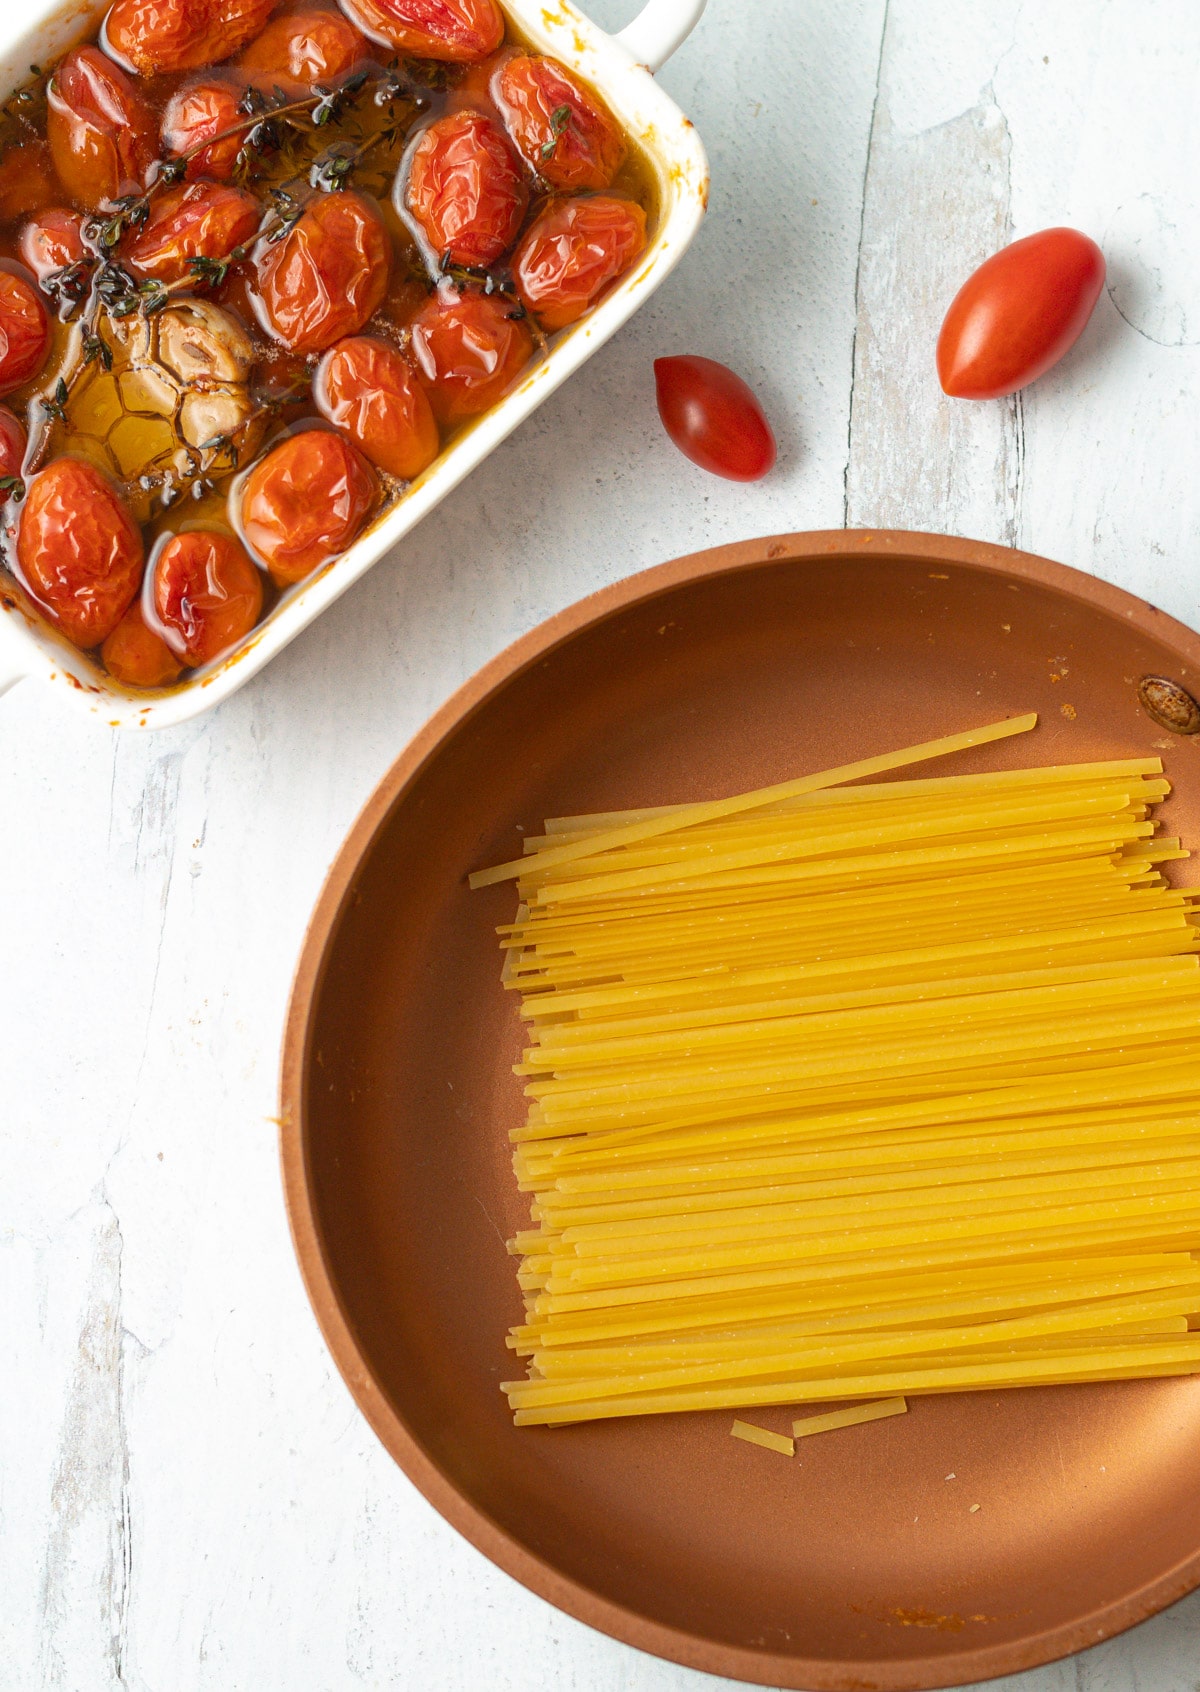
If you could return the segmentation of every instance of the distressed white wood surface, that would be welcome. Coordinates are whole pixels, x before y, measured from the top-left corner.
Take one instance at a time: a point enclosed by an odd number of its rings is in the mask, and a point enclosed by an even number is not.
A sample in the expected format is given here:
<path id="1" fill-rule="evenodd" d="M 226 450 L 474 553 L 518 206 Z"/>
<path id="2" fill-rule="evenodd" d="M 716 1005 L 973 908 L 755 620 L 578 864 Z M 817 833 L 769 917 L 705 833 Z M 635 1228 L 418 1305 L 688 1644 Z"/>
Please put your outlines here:
<path id="1" fill-rule="evenodd" d="M 28 683 L 0 704 L 0 978 L 4 991 L 0 1140 L 0 1680 L 3 1692 L 337 1692 L 365 1687 L 434 1692 L 696 1692 L 717 1682 L 634 1653 L 565 1618 L 490 1567 L 435 1515 L 375 1444 L 326 1358 L 294 1267 L 283 1219 L 272 1116 L 284 997 L 306 917 L 334 848 L 381 773 L 432 708 L 506 641 L 590 589 L 683 550 L 774 530 L 865 522 L 955 531 L 1026 546 L 1093 571 L 1198 624 L 1196 421 L 1200 382 L 1200 235 L 1195 108 L 1200 12 L 1191 0 L 889 0 L 712 0 L 703 28 L 662 74 L 710 145 L 715 179 L 711 218 L 684 266 L 632 325 L 389 560 L 240 695 L 207 720 L 153 739 L 112 738 Z M 947 404 L 936 387 L 931 348 L 943 307 L 968 268 L 1005 239 L 1060 221 L 1079 225 L 1104 242 L 1113 282 L 1075 353 L 1021 400 L 982 408 Z M 781 467 L 757 489 L 704 479 L 665 443 L 653 412 L 651 357 L 695 350 L 733 362 L 760 391 L 779 425 Z M 1200 1685 L 1200 1595 L 1131 1634 L 1072 1661 L 1002 1683 L 1011 1692 L 1194 1692 Z M 625 22 L 633 0 L 595 0 L 601 22 Z"/>

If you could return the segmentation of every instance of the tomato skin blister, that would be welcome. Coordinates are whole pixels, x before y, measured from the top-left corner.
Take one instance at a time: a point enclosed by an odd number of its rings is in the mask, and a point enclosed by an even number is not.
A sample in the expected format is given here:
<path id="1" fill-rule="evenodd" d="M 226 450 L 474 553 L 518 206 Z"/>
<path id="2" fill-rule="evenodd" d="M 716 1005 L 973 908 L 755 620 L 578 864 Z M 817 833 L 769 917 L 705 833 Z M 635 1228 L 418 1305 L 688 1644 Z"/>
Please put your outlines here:
<path id="1" fill-rule="evenodd" d="M 254 238 L 262 216 L 259 204 L 251 194 L 230 184 L 192 182 L 166 190 L 153 207 L 149 217 L 123 251 L 123 259 L 135 275 L 168 283 L 185 280 L 191 273 L 191 259 L 222 260 Z"/>
<path id="2" fill-rule="evenodd" d="M 339 0 L 343 11 L 369 38 L 402 52 L 447 63 L 470 63 L 484 60 L 500 46 L 504 33 L 503 17 L 494 0 Z"/>
<path id="3" fill-rule="evenodd" d="M 323 360 L 313 386 L 318 405 L 324 416 L 351 439 L 372 463 L 407 482 L 422 473 L 436 459 L 441 439 L 428 397 L 405 359 L 390 344 L 368 337 L 352 337 L 338 343 Z"/>
<path id="4" fill-rule="evenodd" d="M 556 189 L 571 192 L 607 189 L 625 157 L 625 143 L 615 120 L 601 101 L 554 61 L 518 53 L 507 60 L 496 73 L 493 86 L 510 138 L 525 161 L 539 177 Z"/>
<path id="5" fill-rule="evenodd" d="M 278 0 L 115 0 L 105 20 L 104 36 L 111 53 L 141 75 L 181 72 L 212 66 L 232 56 L 262 31 Z"/>
<path id="6" fill-rule="evenodd" d="M 93 212 L 124 194 L 140 192 L 156 152 L 157 128 L 153 113 L 130 77 L 96 48 L 84 46 L 68 54 L 51 78 L 47 95 L 47 132 L 54 169 L 71 199 L 82 209 Z"/>
<path id="7" fill-rule="evenodd" d="M 251 631 L 257 622 L 263 603 L 263 578 L 238 540 L 219 531 L 194 529 L 171 536 L 156 553 L 151 566 L 150 603 L 160 637 L 180 662 L 194 668 L 214 661 Z"/>
<path id="8" fill-rule="evenodd" d="M 529 189 L 516 156 L 500 126 L 481 112 L 461 111 L 442 118 L 425 129 L 411 151 L 403 203 L 428 242 L 436 259 L 445 253 L 453 263 L 470 267 L 486 267 L 501 257 L 515 240 L 529 202 Z"/>
<path id="9" fill-rule="evenodd" d="M 184 667 L 159 634 L 147 626 L 139 600 L 135 599 L 101 645 L 101 659 L 109 673 L 124 686 L 140 688 L 163 688 L 178 680 Z"/>
<path id="10" fill-rule="evenodd" d="M 33 379 L 43 367 L 50 349 L 51 329 L 49 316 L 40 294 L 32 280 L 0 264 L 0 397 L 7 396 Z"/>
<path id="11" fill-rule="evenodd" d="M 339 13 L 313 9 L 275 17 L 237 60 L 237 71 L 250 83 L 268 90 L 279 87 L 291 95 L 301 94 L 318 84 L 336 86 L 370 56 L 370 44 L 349 19 Z"/>
<path id="12" fill-rule="evenodd" d="M 80 460 L 63 456 L 31 479 L 20 511 L 16 556 L 26 588 L 48 617 L 75 644 L 85 649 L 101 644 L 114 629 L 137 592 L 143 574 L 144 548 L 141 534 L 116 489 L 96 468 Z"/>
<path id="13" fill-rule="evenodd" d="M 445 426 L 459 424 L 488 410 L 510 391 L 533 355 L 533 340 L 526 321 L 513 312 L 512 302 L 499 295 L 490 296 L 444 283 L 414 318 L 411 325 L 413 356 L 436 418 Z"/>
<path id="14" fill-rule="evenodd" d="M 21 259 L 40 281 L 83 258 L 86 250 L 83 242 L 81 214 L 69 208 L 52 206 L 42 210 L 22 228 L 18 248 Z"/>
<path id="15" fill-rule="evenodd" d="M 536 219 L 522 239 L 512 263 L 521 302 L 549 332 L 564 328 L 578 321 L 594 305 L 608 286 L 628 271 L 646 248 L 646 217 L 642 207 L 629 200 L 600 195 L 554 202 Z"/>
<path id="16" fill-rule="evenodd" d="M 362 455 L 339 434 L 313 427 L 286 438 L 267 453 L 247 475 L 240 496 L 241 532 L 278 587 L 296 584 L 346 549 L 359 534 L 378 497 L 378 480 Z"/>
<path id="17" fill-rule="evenodd" d="M 243 90 L 239 81 L 212 76 L 191 84 L 176 93 L 166 107 L 162 125 L 162 142 L 167 157 L 174 157 L 190 151 L 205 141 L 213 142 L 188 161 L 185 174 L 187 180 L 207 179 L 226 182 L 233 177 L 243 142 L 245 130 L 227 135 L 243 118 L 241 103 Z"/>
<path id="18" fill-rule="evenodd" d="M 363 329 L 388 292 L 391 256 L 390 239 L 376 206 L 358 192 L 340 191 L 321 196 L 297 221 L 281 241 L 266 244 L 257 261 L 258 291 L 265 328 L 285 347 L 296 353 L 322 352 L 339 340 Z"/>

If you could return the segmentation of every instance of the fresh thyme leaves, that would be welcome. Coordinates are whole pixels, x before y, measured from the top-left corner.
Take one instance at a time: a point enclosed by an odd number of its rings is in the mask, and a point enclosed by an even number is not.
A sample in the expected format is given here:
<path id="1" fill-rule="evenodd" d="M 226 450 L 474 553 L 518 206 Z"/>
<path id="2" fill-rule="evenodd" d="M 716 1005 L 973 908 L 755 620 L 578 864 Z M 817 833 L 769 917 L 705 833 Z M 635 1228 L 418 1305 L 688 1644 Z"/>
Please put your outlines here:
<path id="1" fill-rule="evenodd" d="M 323 192 L 333 192 L 344 188 L 357 161 L 353 153 L 345 153 L 333 150 L 312 165 L 309 179 L 312 186 Z"/>
<path id="2" fill-rule="evenodd" d="M 452 261 L 450 252 L 446 249 L 439 262 L 439 274 L 461 286 L 473 286 L 481 288 L 486 295 L 499 294 L 516 299 L 516 288 L 509 278 L 487 268 L 462 265 Z"/>
<path id="3" fill-rule="evenodd" d="M 39 404 L 47 417 L 62 422 L 66 421 L 66 406 L 69 400 L 69 390 L 65 378 L 59 377 L 54 390 L 53 397 L 42 396 L 39 400 Z"/>
<path id="4" fill-rule="evenodd" d="M 269 190 L 273 205 L 273 213 L 277 220 L 277 226 L 271 229 L 267 237 L 269 242 L 274 243 L 282 240 L 303 214 L 305 208 L 303 203 L 285 187 L 275 187 Z"/>
<path id="5" fill-rule="evenodd" d="M 98 361 L 105 371 L 111 371 L 113 364 L 113 357 L 111 348 L 93 329 L 85 328 L 82 339 L 82 362 L 85 367 Z"/>
<path id="6" fill-rule="evenodd" d="M 100 265 L 96 273 L 94 287 L 97 301 L 111 317 L 118 318 L 128 317 L 138 310 L 141 303 L 139 287 L 129 272 L 118 262 L 110 260 Z"/>
<path id="7" fill-rule="evenodd" d="M 242 261 L 247 255 L 247 247 L 239 245 L 231 250 L 224 258 L 216 259 L 200 255 L 189 258 L 188 263 L 190 275 L 188 279 L 195 285 L 215 288 L 220 286 L 225 280 L 231 265 Z"/>
<path id="8" fill-rule="evenodd" d="M 170 300 L 170 292 L 164 283 L 156 279 L 147 279 L 137 284 L 140 309 L 147 318 L 164 309 Z"/>
<path id="9" fill-rule="evenodd" d="M 346 106 L 367 84 L 369 76 L 365 70 L 352 75 L 335 89 L 329 90 L 318 85 L 317 90 L 319 98 L 312 111 L 311 120 L 314 126 L 322 127 L 341 116 Z"/>
<path id="10" fill-rule="evenodd" d="M 51 273 L 42 279 L 41 287 L 48 296 L 57 302 L 64 317 L 69 320 L 87 297 L 94 267 L 94 260 L 84 258 Z"/>
<path id="11" fill-rule="evenodd" d="M 555 109 L 551 116 L 551 138 L 540 149 L 540 158 L 545 159 L 551 158 L 557 149 L 560 138 L 568 128 L 572 114 L 570 106 L 564 104 Z"/>

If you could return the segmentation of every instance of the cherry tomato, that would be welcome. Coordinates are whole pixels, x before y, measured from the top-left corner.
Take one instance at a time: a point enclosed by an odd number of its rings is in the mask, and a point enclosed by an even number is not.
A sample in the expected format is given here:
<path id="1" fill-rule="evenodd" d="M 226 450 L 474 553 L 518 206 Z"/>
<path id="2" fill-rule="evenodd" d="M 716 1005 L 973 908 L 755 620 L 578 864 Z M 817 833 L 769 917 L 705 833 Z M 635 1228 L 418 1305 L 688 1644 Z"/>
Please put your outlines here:
<path id="1" fill-rule="evenodd" d="M 356 449 L 340 435 L 321 429 L 308 429 L 283 439 L 249 471 L 241 497 L 241 526 L 246 539 L 280 587 L 298 582 L 346 549 L 359 533 L 377 498 L 378 486 L 374 472 Z"/>
<path id="2" fill-rule="evenodd" d="M 171 283 L 191 275 L 191 258 L 224 259 L 253 238 L 262 219 L 259 204 L 251 194 L 231 184 L 193 182 L 166 189 L 152 204 L 150 213 L 123 253 L 124 260 L 137 275 Z"/>
<path id="3" fill-rule="evenodd" d="M 140 191 L 156 151 L 157 127 L 153 114 L 129 77 L 96 48 L 88 46 L 69 53 L 56 70 L 48 86 L 47 134 L 55 168 L 72 201 L 89 211 L 122 195 Z"/>
<path id="4" fill-rule="evenodd" d="M 320 196 L 279 242 L 265 243 L 258 260 L 258 290 L 265 327 L 285 348 L 304 353 L 324 351 L 338 340 L 362 329 L 386 296 L 390 276 L 391 242 L 379 213 L 371 202 L 355 192 L 339 191 Z"/>
<path id="5" fill-rule="evenodd" d="M 26 451 L 26 438 L 24 429 L 15 415 L 6 407 L 0 405 L 0 478 L 20 477 Z M 7 498 L 6 494 L 0 493 L 0 497 Z"/>
<path id="6" fill-rule="evenodd" d="M 50 618 L 77 646 L 86 649 L 102 643 L 114 629 L 138 590 L 144 561 L 142 536 L 116 489 L 95 467 L 81 460 L 60 457 L 31 479 L 20 513 L 16 552 L 21 574 L 32 596 Z"/>
<path id="7" fill-rule="evenodd" d="M 234 55 L 260 32 L 274 9 L 277 0 L 115 0 L 105 21 L 103 38 L 111 51 L 134 70 L 144 75 L 180 72 L 214 65 Z"/>
<path id="8" fill-rule="evenodd" d="M 772 431 L 753 390 L 730 369 L 715 361 L 695 355 L 656 359 L 654 366 L 659 414 L 668 434 L 680 451 L 703 469 L 732 480 L 747 482 L 764 477 L 776 462 L 776 445 Z"/>
<path id="9" fill-rule="evenodd" d="M 176 680 L 184 667 L 159 634 L 146 625 L 139 600 L 135 600 L 101 646 L 101 661 L 114 679 L 126 686 L 153 688 L 167 686 Z"/>
<path id="10" fill-rule="evenodd" d="M 1101 250 L 1090 238 L 1075 230 L 1059 226 L 1019 240 L 992 256 L 968 279 L 950 305 L 938 339 L 936 358 L 941 387 L 950 396 L 982 400 L 1003 396 L 1028 385 L 1059 361 L 1082 333 L 1105 283 L 1105 262 Z"/>
<path id="11" fill-rule="evenodd" d="M 533 223 L 521 241 L 512 264 L 521 300 L 547 330 L 561 329 L 582 317 L 609 284 L 628 270 L 644 251 L 646 216 L 641 207 L 630 201 L 604 196 L 553 202 Z"/>
<path id="12" fill-rule="evenodd" d="M 440 434 L 427 397 L 404 358 L 388 343 L 366 337 L 353 337 L 340 342 L 328 353 L 319 368 L 313 392 L 323 416 L 349 436 L 372 463 L 404 480 L 413 480 L 438 456 Z"/>
<path id="13" fill-rule="evenodd" d="M 263 578 L 238 540 L 217 531 L 193 530 L 171 536 L 152 563 L 151 591 L 153 614 L 173 655 L 192 668 L 211 662 L 251 631 L 262 611 Z"/>
<path id="14" fill-rule="evenodd" d="M 528 204 L 528 188 L 515 155 L 499 126 L 478 111 L 460 111 L 439 119 L 423 131 L 412 153 L 405 192 L 406 206 L 439 257 L 448 251 L 454 263 L 485 268 L 503 254 L 515 239 Z"/>
<path id="15" fill-rule="evenodd" d="M 556 60 L 517 54 L 503 65 L 496 80 L 496 93 L 510 136 L 523 157 L 539 176 L 556 188 L 565 190 L 604 189 L 610 184 L 625 155 L 624 141 L 614 118 L 598 97 L 581 85 Z"/>
<path id="16" fill-rule="evenodd" d="M 514 314 L 513 302 L 497 294 L 489 296 L 471 288 L 461 292 L 444 283 L 414 318 L 411 325 L 412 346 L 420 378 L 426 388 L 435 417 L 444 425 L 455 424 L 485 412 L 508 392 L 532 356 L 534 340 L 526 323 Z"/>
<path id="17" fill-rule="evenodd" d="M 40 142 L 29 142 L 5 149 L 0 174 L 0 221 L 8 222 L 27 217 L 61 198 L 62 189 L 55 184 L 54 170 L 49 148 Z"/>
<path id="18" fill-rule="evenodd" d="M 39 292 L 31 281 L 0 264 L 0 396 L 7 395 L 34 378 L 42 368 L 49 350 L 51 334 L 50 320 Z"/>
<path id="19" fill-rule="evenodd" d="M 504 32 L 503 16 L 494 0 L 339 0 L 344 12 L 373 40 L 419 57 L 448 62 L 470 62 L 485 59 L 500 46 Z"/>
<path id="20" fill-rule="evenodd" d="M 316 9 L 294 12 L 274 19 L 242 55 L 238 67 L 256 84 L 271 89 L 277 84 L 290 94 L 299 95 L 319 83 L 326 86 L 340 82 L 363 60 L 370 57 L 370 46 L 364 36 L 341 14 Z"/>
<path id="21" fill-rule="evenodd" d="M 206 147 L 188 162 L 186 178 L 226 181 L 232 177 L 248 126 L 246 115 L 239 109 L 243 91 L 238 84 L 214 78 L 195 83 L 175 94 L 165 109 L 162 128 L 162 144 L 168 156 L 178 156 L 219 135 L 226 135 L 224 139 Z M 227 131 L 236 129 L 237 133 L 226 136 Z"/>
<path id="22" fill-rule="evenodd" d="M 51 207 L 42 211 L 22 229 L 19 240 L 19 250 L 22 260 L 40 280 L 83 259 L 86 251 L 82 236 L 82 217 L 78 212 L 62 207 Z"/>

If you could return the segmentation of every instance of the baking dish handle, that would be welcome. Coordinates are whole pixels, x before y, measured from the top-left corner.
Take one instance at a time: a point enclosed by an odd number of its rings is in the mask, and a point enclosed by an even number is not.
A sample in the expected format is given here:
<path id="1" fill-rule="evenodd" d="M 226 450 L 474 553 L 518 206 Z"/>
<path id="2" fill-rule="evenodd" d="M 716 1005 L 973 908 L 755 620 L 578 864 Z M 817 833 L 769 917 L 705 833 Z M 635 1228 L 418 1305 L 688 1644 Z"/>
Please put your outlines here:
<path id="1" fill-rule="evenodd" d="M 707 0 L 649 0 L 635 20 L 615 37 L 631 54 L 635 60 L 654 72 L 659 69 L 691 33 L 704 11 Z"/>

